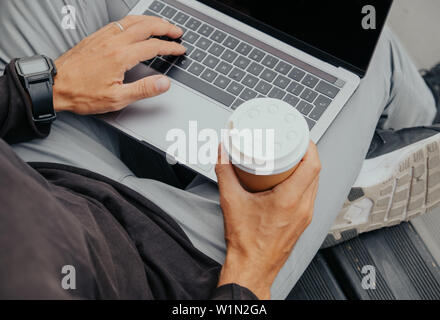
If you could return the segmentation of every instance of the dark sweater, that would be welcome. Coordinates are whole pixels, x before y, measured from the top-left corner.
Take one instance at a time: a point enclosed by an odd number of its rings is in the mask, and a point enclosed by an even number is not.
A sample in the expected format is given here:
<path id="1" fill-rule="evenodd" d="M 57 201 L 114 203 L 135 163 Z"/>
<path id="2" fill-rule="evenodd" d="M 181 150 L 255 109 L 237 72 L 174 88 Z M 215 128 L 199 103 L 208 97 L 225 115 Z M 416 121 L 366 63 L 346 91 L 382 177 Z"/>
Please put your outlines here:
<path id="1" fill-rule="evenodd" d="M 221 266 L 195 248 L 175 221 L 150 201 L 132 190 L 103 176 L 81 169 L 56 164 L 27 164 L 17 157 L 8 144 L 44 138 L 49 132 L 48 128 L 36 128 L 31 117 L 31 103 L 16 74 L 12 61 L 0 79 L 0 139 L 0 181 L 0 298 L 109 299 L 257 299 L 250 291 L 237 285 L 232 285 L 216 288 Z M 72 273 L 61 273 L 64 266 L 75 267 L 76 290 L 64 290 L 61 285 L 63 277 Z"/>

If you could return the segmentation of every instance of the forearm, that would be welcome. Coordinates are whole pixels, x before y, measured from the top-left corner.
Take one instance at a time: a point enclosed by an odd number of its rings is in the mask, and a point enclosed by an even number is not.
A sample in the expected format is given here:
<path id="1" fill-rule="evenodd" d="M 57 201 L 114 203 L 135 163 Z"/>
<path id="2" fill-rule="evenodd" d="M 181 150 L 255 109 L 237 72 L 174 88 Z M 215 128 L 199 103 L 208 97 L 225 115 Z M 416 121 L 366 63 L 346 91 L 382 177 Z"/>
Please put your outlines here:
<path id="1" fill-rule="evenodd" d="M 31 102 L 16 73 L 14 64 L 16 60 L 14 60 L 6 67 L 4 75 L 0 79 L 0 137 L 10 144 L 28 141 L 35 138 L 43 138 L 47 136 L 49 132 L 49 128 L 37 128 L 32 119 L 32 107 Z"/>

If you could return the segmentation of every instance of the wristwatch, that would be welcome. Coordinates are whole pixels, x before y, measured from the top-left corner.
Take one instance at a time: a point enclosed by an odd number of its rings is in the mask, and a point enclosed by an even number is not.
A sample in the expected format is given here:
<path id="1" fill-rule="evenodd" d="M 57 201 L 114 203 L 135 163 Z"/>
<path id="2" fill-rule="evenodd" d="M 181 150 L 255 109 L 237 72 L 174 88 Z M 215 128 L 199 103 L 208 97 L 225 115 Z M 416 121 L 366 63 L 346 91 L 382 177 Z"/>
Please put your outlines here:
<path id="1" fill-rule="evenodd" d="M 33 57 L 18 59 L 15 64 L 16 70 L 21 80 L 24 87 L 28 92 L 32 102 L 32 117 L 36 125 L 50 125 L 56 118 L 56 114 L 53 103 L 53 90 L 54 78 L 57 72 L 55 65 L 51 59 L 43 55 L 38 55 Z"/>

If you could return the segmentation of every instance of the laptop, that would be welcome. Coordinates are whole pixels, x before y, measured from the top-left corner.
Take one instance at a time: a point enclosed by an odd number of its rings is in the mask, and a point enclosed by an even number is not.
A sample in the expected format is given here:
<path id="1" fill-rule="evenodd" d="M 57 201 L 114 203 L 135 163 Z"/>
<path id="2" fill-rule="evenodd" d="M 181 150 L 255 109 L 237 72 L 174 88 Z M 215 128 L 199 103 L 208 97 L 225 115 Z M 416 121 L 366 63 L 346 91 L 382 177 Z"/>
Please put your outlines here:
<path id="1" fill-rule="evenodd" d="M 130 136 L 166 155 L 172 161 L 176 161 L 216 182 L 215 165 L 190 161 L 184 156 L 167 152 L 174 142 L 170 137 L 170 132 L 181 132 L 197 140 L 197 134 L 206 129 L 215 130 L 219 136 L 232 112 L 244 102 L 253 98 L 268 97 L 285 101 L 304 115 L 311 131 L 311 139 L 317 143 L 355 91 L 366 73 L 393 0 L 344 0 L 334 1 L 300 0 L 285 1 L 225 0 L 140 0 L 129 14 L 157 16 L 168 20 L 185 30 L 181 42 L 187 49 L 186 55 L 180 57 L 166 56 L 158 57 L 140 64 L 126 74 L 126 81 L 131 82 L 150 75 L 161 73 L 167 75 L 173 83 L 168 92 L 160 96 L 136 102 L 120 112 L 100 116 L 103 120 Z M 190 153 L 196 150 L 189 140 L 184 148 Z M 196 148 L 204 143 L 198 140 Z"/>

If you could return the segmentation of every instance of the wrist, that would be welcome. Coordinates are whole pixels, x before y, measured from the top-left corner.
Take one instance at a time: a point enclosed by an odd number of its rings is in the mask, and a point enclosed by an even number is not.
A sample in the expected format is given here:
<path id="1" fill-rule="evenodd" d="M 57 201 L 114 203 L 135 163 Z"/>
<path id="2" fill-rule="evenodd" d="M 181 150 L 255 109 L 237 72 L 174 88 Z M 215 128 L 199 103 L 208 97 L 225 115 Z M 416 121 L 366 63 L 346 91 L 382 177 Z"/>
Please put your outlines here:
<path id="1" fill-rule="evenodd" d="M 55 83 L 53 87 L 53 100 L 54 108 L 55 112 L 70 111 L 71 111 L 67 104 L 65 103 L 61 93 L 56 85 L 56 80 L 55 78 Z"/>
<path id="2" fill-rule="evenodd" d="M 225 262 L 220 274 L 218 285 L 218 287 L 229 284 L 236 284 L 248 289 L 256 295 L 260 300 L 270 300 L 270 289 L 273 282 L 272 276 L 262 268 L 259 267 L 249 259 L 246 258 L 242 255 L 228 252 Z"/>
<path id="3" fill-rule="evenodd" d="M 54 63 L 58 71 L 58 74 L 54 77 L 53 94 L 53 100 L 54 108 L 55 112 L 70 111 L 67 105 L 62 97 L 63 96 L 60 89 L 60 85 L 58 80 L 59 78 L 60 69 L 61 65 L 57 59 Z"/>

